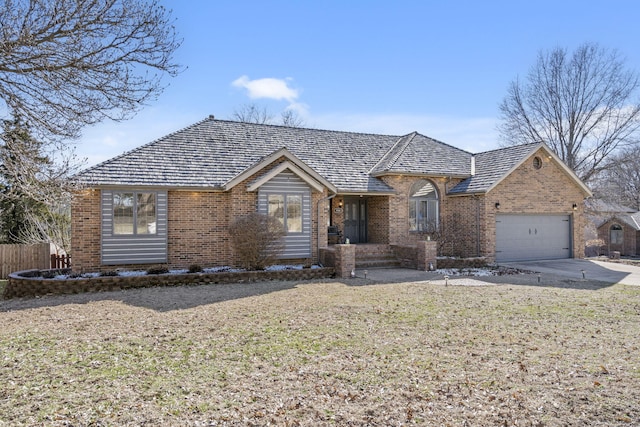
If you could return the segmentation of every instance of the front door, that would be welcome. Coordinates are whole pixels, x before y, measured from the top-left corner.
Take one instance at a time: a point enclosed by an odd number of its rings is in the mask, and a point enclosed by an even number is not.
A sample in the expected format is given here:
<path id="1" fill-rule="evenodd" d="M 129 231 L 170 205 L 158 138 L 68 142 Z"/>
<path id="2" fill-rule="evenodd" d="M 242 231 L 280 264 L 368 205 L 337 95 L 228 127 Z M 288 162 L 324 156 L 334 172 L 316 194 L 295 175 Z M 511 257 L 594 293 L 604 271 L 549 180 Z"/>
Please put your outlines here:
<path id="1" fill-rule="evenodd" d="M 366 199 L 361 197 L 345 197 L 344 202 L 344 237 L 346 242 L 347 237 L 351 243 L 367 243 L 367 206 Z"/>

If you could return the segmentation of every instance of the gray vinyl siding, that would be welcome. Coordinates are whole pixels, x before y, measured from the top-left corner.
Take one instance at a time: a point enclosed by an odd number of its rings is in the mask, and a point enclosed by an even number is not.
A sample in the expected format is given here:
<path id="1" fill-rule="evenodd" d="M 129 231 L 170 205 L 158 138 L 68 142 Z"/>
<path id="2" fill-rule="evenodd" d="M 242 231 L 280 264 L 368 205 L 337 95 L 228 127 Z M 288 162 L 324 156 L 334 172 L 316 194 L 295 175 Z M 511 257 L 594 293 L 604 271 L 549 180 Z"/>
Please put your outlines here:
<path id="1" fill-rule="evenodd" d="M 156 213 L 157 217 L 156 234 L 142 235 L 114 235 L 113 230 L 113 193 L 118 192 L 134 192 L 134 190 L 103 190 L 101 208 L 102 212 L 101 249 L 101 261 L 103 265 L 142 264 L 167 263 L 167 191 L 136 191 L 156 194 Z"/>
<path id="2" fill-rule="evenodd" d="M 267 198 L 269 194 L 302 195 L 302 233 L 289 233 L 284 237 L 285 245 L 285 249 L 279 258 L 286 259 L 307 258 L 311 257 L 311 190 L 307 183 L 291 172 L 284 171 L 279 174 L 260 187 L 258 194 L 258 212 L 262 214 L 268 214 L 268 208 Z"/>

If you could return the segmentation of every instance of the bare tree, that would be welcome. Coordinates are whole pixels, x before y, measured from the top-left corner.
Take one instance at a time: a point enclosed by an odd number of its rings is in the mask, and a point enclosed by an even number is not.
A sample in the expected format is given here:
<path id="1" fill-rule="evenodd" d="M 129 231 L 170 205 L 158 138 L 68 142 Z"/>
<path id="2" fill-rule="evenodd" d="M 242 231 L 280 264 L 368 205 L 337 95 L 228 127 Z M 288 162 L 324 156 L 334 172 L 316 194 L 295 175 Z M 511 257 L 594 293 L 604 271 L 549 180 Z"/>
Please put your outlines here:
<path id="1" fill-rule="evenodd" d="M 297 111 L 289 108 L 284 110 L 281 114 L 281 125 L 287 127 L 305 127 L 305 120 L 299 115 Z"/>
<path id="2" fill-rule="evenodd" d="M 280 121 L 276 123 L 275 116 L 265 107 L 252 103 L 250 104 L 245 104 L 235 109 L 231 115 L 232 120 L 248 123 L 265 124 L 279 125 L 287 127 L 301 127 L 305 126 L 305 121 L 295 110 L 288 108 L 281 112 Z"/>
<path id="3" fill-rule="evenodd" d="M 60 139 L 77 137 L 82 127 L 108 118 L 118 120 L 129 118 L 146 102 L 155 98 L 165 88 L 161 78 L 165 75 L 175 76 L 180 68 L 172 62 L 172 57 L 181 42 L 177 37 L 170 13 L 155 0 L 0 0 L 0 102 L 14 115 L 23 117 L 37 138 Z"/>
<path id="4" fill-rule="evenodd" d="M 0 236 L 3 241 L 10 243 L 27 243 L 52 242 L 65 249 L 69 249 L 70 219 L 69 200 L 73 183 L 67 178 L 78 170 L 79 164 L 75 159 L 73 151 L 54 153 L 47 151 L 48 146 L 32 136 L 28 125 L 19 118 L 2 121 L 2 131 L 0 138 Z"/>
<path id="5" fill-rule="evenodd" d="M 640 146 L 634 146 L 625 149 L 610 158 L 610 165 L 598 181 L 594 192 L 602 199 L 624 205 L 640 211 Z"/>
<path id="6" fill-rule="evenodd" d="M 604 49 L 595 44 L 586 43 L 578 47 L 572 55 L 565 49 L 559 48 L 546 52 L 540 52 L 536 63 L 529 71 L 526 83 L 515 80 L 510 84 L 507 95 L 500 106 L 502 119 L 500 130 L 505 145 L 513 145 L 544 141 L 582 179 L 587 182 L 608 165 L 607 158 L 620 147 L 636 143 L 637 131 L 640 125 L 640 104 L 636 98 L 640 82 L 637 72 L 626 70 L 623 60 L 618 52 Z"/>
<path id="7" fill-rule="evenodd" d="M 245 104 L 235 109 L 231 116 L 232 119 L 238 121 L 247 123 L 266 124 L 272 124 L 273 122 L 274 116 L 268 111 L 266 107 L 260 107 L 255 104 Z"/>

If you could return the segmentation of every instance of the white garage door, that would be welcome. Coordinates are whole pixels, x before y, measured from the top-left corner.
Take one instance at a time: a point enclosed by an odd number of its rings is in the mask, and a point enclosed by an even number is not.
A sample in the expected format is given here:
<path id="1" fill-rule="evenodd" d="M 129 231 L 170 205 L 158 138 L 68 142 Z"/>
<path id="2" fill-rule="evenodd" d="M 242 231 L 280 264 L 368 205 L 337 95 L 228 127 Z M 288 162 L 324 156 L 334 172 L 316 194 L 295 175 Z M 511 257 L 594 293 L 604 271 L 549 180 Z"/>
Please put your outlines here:
<path id="1" fill-rule="evenodd" d="M 570 216 L 566 215 L 511 215 L 503 214 L 496 216 L 496 258 L 497 262 L 571 258 L 571 227 Z"/>

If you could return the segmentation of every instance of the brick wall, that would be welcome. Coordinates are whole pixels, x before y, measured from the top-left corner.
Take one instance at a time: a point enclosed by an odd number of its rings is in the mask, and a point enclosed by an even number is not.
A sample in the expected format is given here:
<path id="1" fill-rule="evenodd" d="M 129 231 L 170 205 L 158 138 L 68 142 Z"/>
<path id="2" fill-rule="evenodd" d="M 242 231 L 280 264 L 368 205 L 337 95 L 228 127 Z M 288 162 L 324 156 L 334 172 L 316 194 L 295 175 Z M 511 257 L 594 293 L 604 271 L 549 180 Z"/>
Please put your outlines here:
<path id="1" fill-rule="evenodd" d="M 233 216 L 232 212 L 236 212 L 229 193 L 193 191 L 168 191 L 168 262 L 171 267 L 187 267 L 191 264 L 198 264 L 205 267 L 216 266 L 233 265 L 233 256 L 228 231 L 228 227 Z"/>
<path id="2" fill-rule="evenodd" d="M 368 217 L 368 237 L 369 243 L 376 243 L 387 244 L 389 241 L 389 198 L 385 196 L 376 196 L 367 198 Z"/>
<path id="3" fill-rule="evenodd" d="M 622 256 L 638 256 L 638 240 L 640 233 L 638 232 L 632 227 L 617 219 L 613 218 L 605 223 L 598 227 L 598 237 L 604 241 L 607 252 L 609 254 L 614 251 L 619 251 Z M 610 239 L 610 227 L 615 224 L 620 225 L 623 230 L 623 244 L 611 244 Z"/>
<path id="4" fill-rule="evenodd" d="M 409 231 L 409 194 L 412 186 L 415 182 L 425 178 L 402 176 L 395 175 L 393 176 L 383 176 L 382 180 L 396 191 L 396 194 L 388 197 L 388 212 L 389 224 L 388 228 L 389 244 L 396 245 L 415 245 L 416 242 L 427 239 L 427 233 Z M 440 213 L 440 218 L 446 215 L 447 203 L 447 198 L 445 188 L 447 181 L 443 178 L 431 178 L 430 181 L 434 184 L 437 189 L 439 199 Z"/>
<path id="5" fill-rule="evenodd" d="M 467 257 L 485 256 L 492 259 L 495 253 L 495 214 L 500 213 L 542 213 L 571 215 L 573 219 L 573 257 L 583 257 L 585 219 L 583 209 L 583 193 L 563 170 L 540 151 L 537 155 L 544 160 L 542 169 L 534 169 L 531 157 L 487 194 L 478 196 L 447 196 L 446 191 L 460 181 L 441 178 L 431 178 L 438 191 L 443 236 L 439 241 L 439 254 Z M 247 183 L 254 181 L 254 176 L 237 185 L 229 192 L 173 191 L 168 192 L 168 238 L 169 266 L 184 267 L 196 263 L 206 266 L 234 264 L 234 256 L 227 232 L 228 225 L 235 218 L 257 210 L 257 193 L 245 192 Z M 407 246 L 427 239 L 427 233 L 409 232 L 408 203 L 410 188 L 421 177 L 385 176 L 383 180 L 395 190 L 396 195 L 368 197 L 369 227 L 369 242 Z M 100 191 L 87 190 L 76 193 L 72 205 L 72 246 L 75 270 L 84 271 L 100 268 Z M 327 196 L 326 190 L 322 193 L 312 192 L 312 251 L 314 263 L 318 258 L 318 248 L 327 246 L 326 226 L 329 222 L 328 202 L 322 199 Z M 343 230 L 343 213 L 332 212 L 332 224 Z M 332 209 L 338 207 L 343 198 L 337 195 L 331 202 Z M 500 210 L 495 209 L 495 202 L 500 202 Z M 572 209 L 574 202 L 578 207 L 577 211 Z"/>
<path id="6" fill-rule="evenodd" d="M 528 159 L 486 195 L 484 199 L 484 209 L 485 213 L 483 221 L 486 228 L 485 239 L 482 243 L 484 255 L 494 257 L 496 242 L 495 215 L 501 213 L 518 213 L 564 214 L 572 216 L 573 232 L 573 258 L 584 258 L 584 232 L 586 221 L 583 202 L 585 195 L 572 178 L 567 175 L 562 168 L 547 156 L 545 150 L 539 150 L 536 154 Z M 543 161 L 542 166 L 539 170 L 533 167 L 533 156 L 539 156 Z M 495 202 L 500 202 L 500 209 L 495 208 Z M 577 206 L 577 210 L 572 210 L 574 202 Z"/>
<path id="7" fill-rule="evenodd" d="M 440 246 L 440 255 L 460 257 L 476 257 L 481 256 L 485 253 L 486 247 L 486 240 L 485 236 L 486 228 L 483 218 L 485 217 L 485 204 L 483 195 L 477 195 L 475 196 L 467 196 L 445 197 L 446 206 L 443 210 L 442 224 L 443 236 Z"/>
<path id="8" fill-rule="evenodd" d="M 101 243 L 101 235 L 100 231 L 101 223 L 101 206 L 100 191 L 88 189 L 74 192 L 71 204 L 72 213 L 71 236 L 71 253 L 73 257 L 73 266 L 74 270 L 82 272 L 88 271 L 94 269 L 100 265 L 101 253 L 100 245 Z"/>
<path id="9" fill-rule="evenodd" d="M 236 265 L 236 260 L 227 230 L 233 219 L 257 211 L 257 192 L 246 192 L 247 185 L 266 171 L 262 170 L 255 175 L 238 184 L 228 192 L 184 191 L 168 191 L 168 267 L 173 268 L 185 268 L 192 264 L 198 264 L 204 267 L 215 266 Z M 101 219 L 99 190 L 86 190 L 75 194 L 72 205 L 72 253 L 74 257 L 73 269 L 80 272 L 110 270 L 120 268 L 142 270 L 152 265 L 136 265 L 100 266 L 100 233 Z M 328 202 L 321 200 L 328 195 L 326 189 L 323 193 L 312 191 L 311 197 L 312 235 L 312 262 L 318 262 L 318 244 L 327 247 L 326 225 L 328 221 Z M 321 223 L 323 232 L 319 235 L 317 229 Z M 280 160 L 271 165 L 267 170 L 278 165 Z"/>

